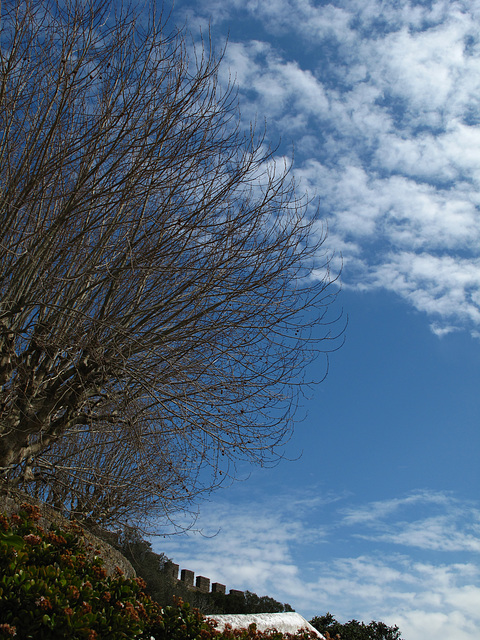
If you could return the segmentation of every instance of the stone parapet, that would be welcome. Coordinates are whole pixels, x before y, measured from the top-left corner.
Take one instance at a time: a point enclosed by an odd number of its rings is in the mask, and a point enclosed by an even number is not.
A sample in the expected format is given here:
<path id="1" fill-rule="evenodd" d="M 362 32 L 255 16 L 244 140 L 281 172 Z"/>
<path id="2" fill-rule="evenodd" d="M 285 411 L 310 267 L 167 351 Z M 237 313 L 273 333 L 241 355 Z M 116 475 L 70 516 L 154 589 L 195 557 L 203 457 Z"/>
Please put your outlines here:
<path id="1" fill-rule="evenodd" d="M 180 573 L 180 577 L 179 581 L 183 583 L 187 588 L 205 593 L 217 593 L 226 594 L 226 586 L 217 582 L 211 583 L 209 578 L 202 576 L 198 576 L 195 578 L 194 572 L 183 568 Z M 166 568 L 172 578 L 177 579 L 179 567 L 180 566 L 173 563 L 167 563 Z M 242 596 L 244 595 L 244 591 L 234 590 L 231 589 L 228 593 Z"/>

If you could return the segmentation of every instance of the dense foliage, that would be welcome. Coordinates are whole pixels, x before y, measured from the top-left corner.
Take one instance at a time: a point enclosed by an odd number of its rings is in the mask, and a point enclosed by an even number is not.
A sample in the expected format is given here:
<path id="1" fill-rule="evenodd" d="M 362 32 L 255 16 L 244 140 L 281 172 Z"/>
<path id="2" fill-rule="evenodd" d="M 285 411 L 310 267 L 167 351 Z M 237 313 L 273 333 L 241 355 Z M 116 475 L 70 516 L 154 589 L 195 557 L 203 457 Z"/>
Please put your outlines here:
<path id="1" fill-rule="evenodd" d="M 159 608 L 143 591 L 144 582 L 140 579 L 126 579 L 118 572 L 113 576 L 107 576 L 102 560 L 96 555 L 94 549 L 86 547 L 82 542 L 80 529 L 62 530 L 52 526 L 47 531 L 38 525 L 39 512 L 34 506 L 22 505 L 21 511 L 9 518 L 0 515 L 0 639 L 14 637 L 18 640 L 29 638 L 113 639 L 120 638 L 151 638 L 148 632 L 158 617 Z"/>
<path id="2" fill-rule="evenodd" d="M 315 616 L 310 622 L 319 632 L 332 638 L 340 636 L 341 640 L 401 640 L 400 632 L 397 626 L 391 627 L 382 622 L 372 621 L 367 625 L 354 619 L 344 624 L 337 621 L 332 614 L 328 613 L 322 616 Z"/>
<path id="3" fill-rule="evenodd" d="M 210 594 L 212 605 L 216 607 L 216 613 L 235 614 L 277 613 L 293 611 L 292 607 L 288 603 L 283 604 L 268 596 L 260 596 L 247 590 L 243 593 L 223 594 Z"/>

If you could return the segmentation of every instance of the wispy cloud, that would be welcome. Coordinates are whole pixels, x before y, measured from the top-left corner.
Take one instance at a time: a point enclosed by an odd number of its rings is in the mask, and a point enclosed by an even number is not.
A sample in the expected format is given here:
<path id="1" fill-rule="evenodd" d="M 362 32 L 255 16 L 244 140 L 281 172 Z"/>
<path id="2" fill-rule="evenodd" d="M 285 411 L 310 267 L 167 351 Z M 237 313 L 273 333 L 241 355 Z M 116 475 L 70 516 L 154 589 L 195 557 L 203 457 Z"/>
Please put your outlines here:
<path id="1" fill-rule="evenodd" d="M 480 510 L 474 506 L 461 503 L 449 494 L 419 491 L 402 498 L 375 502 L 356 508 L 345 509 L 343 523 L 348 526 L 356 526 L 356 531 L 354 535 L 371 541 L 384 542 L 407 547 L 436 551 L 459 551 L 480 552 Z"/>
<path id="2" fill-rule="evenodd" d="M 417 491 L 405 496 L 354 506 L 345 506 L 346 498 L 307 493 L 304 500 L 296 493 L 271 502 L 260 499 L 232 504 L 222 502 L 208 505 L 202 511 L 200 524 L 204 535 L 194 534 L 154 543 L 183 567 L 223 583 L 229 588 L 247 589 L 291 604 L 301 613 L 309 617 L 330 611 L 340 619 L 382 620 L 399 626 L 407 640 L 424 640 L 426 628 L 430 637 L 440 637 L 444 640 L 472 639 L 472 629 L 480 627 L 480 571 L 477 560 L 480 549 L 480 510 L 478 505 L 463 502 L 443 492 Z M 369 540 L 367 553 L 353 553 L 365 538 Z M 323 519 L 325 524 L 319 527 L 317 523 Z"/>
<path id="3" fill-rule="evenodd" d="M 449 640 L 470 640 L 475 636 L 479 623 L 478 600 L 480 596 L 480 572 L 474 563 L 446 563 L 442 565 L 415 562 L 407 556 L 366 555 L 354 558 L 346 558 L 335 560 L 318 568 L 321 575 L 318 583 L 311 585 L 312 592 L 316 593 L 319 602 L 323 602 L 330 610 L 346 618 L 352 617 L 350 611 L 360 612 L 360 617 L 367 621 L 380 618 L 390 624 L 398 624 L 405 640 L 422 640 L 427 637 Z M 342 610 L 338 612 L 338 602 L 342 603 Z"/>
<path id="4" fill-rule="evenodd" d="M 319 4 L 310 0 L 225 0 L 203 3 L 197 20 L 210 19 L 222 38 L 231 23 L 258 24 L 257 39 L 231 38 L 222 73 L 236 77 L 245 118 L 266 116 L 272 136 L 295 141 L 295 172 L 304 188 L 319 195 L 322 213 L 329 219 L 331 249 L 343 254 L 345 286 L 367 289 L 387 288 L 428 316 L 433 331 L 440 336 L 464 327 L 477 336 L 480 319 L 480 119 L 480 2 L 476 0 L 435 0 L 429 3 L 340 0 Z M 288 37 L 288 50 L 281 44 Z M 297 50 L 291 42 L 302 42 Z"/>
<path id="5" fill-rule="evenodd" d="M 445 551 L 469 551 L 480 552 L 480 530 L 476 536 L 464 530 L 458 530 L 450 516 L 428 518 L 411 523 L 403 523 L 395 530 L 380 534 L 370 539 L 401 545 L 425 549 Z M 362 536 L 368 539 L 368 536 Z"/>
<path id="6" fill-rule="evenodd" d="M 363 524 L 375 526 L 402 510 L 409 507 L 421 505 L 436 505 L 443 508 L 450 507 L 454 500 L 447 494 L 428 491 L 418 491 L 404 497 L 372 502 L 355 508 L 345 508 L 341 511 L 344 514 L 343 523 L 347 525 L 354 525 Z"/>
<path id="7" fill-rule="evenodd" d="M 323 532 L 307 530 L 300 521 L 288 516 L 288 508 L 282 512 L 263 503 L 260 514 L 256 505 L 233 506 L 226 503 L 218 503 L 202 508 L 201 525 L 201 532 L 192 534 L 193 537 L 175 537 L 162 542 L 161 551 L 173 555 L 175 561 L 201 575 L 205 575 L 216 581 L 226 584 L 230 588 L 255 590 L 263 595 L 271 588 L 272 578 L 279 585 L 298 581 L 298 568 L 293 561 L 290 546 L 292 541 L 296 539 L 321 541 Z M 192 539 L 196 552 L 192 553 Z"/>

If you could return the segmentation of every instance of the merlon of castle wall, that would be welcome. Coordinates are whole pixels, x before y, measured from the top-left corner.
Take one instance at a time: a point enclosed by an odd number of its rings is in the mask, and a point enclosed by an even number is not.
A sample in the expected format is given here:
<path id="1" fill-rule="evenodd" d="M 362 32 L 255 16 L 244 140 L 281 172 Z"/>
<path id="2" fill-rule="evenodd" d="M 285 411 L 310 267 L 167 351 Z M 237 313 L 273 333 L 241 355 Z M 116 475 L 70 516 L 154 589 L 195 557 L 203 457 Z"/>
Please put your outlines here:
<path id="1" fill-rule="evenodd" d="M 203 576 L 197 576 L 195 580 L 194 572 L 183 568 L 180 573 L 180 580 L 178 577 L 179 569 L 179 565 L 169 561 L 165 566 L 165 571 L 169 574 L 172 579 L 177 580 L 184 583 L 187 588 L 194 589 L 206 593 L 226 593 L 226 586 L 217 582 L 211 584 L 211 592 L 210 589 L 210 579 Z M 245 592 L 233 589 L 230 589 L 229 594 L 232 595 L 243 596 Z"/>

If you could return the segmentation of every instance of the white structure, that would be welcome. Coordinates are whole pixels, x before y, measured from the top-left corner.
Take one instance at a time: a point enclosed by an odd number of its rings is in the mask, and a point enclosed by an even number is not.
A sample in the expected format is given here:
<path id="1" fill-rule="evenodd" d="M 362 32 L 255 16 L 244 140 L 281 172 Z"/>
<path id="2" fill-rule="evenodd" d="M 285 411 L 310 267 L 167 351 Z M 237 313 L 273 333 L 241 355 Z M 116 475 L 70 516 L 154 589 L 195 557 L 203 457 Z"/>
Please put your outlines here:
<path id="1" fill-rule="evenodd" d="M 246 629 L 250 624 L 255 623 L 258 630 L 262 632 L 271 629 L 275 629 L 280 632 L 294 634 L 302 629 L 306 629 L 316 635 L 317 638 L 325 640 L 324 636 L 317 631 L 308 621 L 299 614 L 295 612 L 283 612 L 285 613 L 241 614 L 209 615 L 207 617 L 217 622 L 217 629 L 222 632 L 226 625 L 230 625 L 234 629 Z"/>

